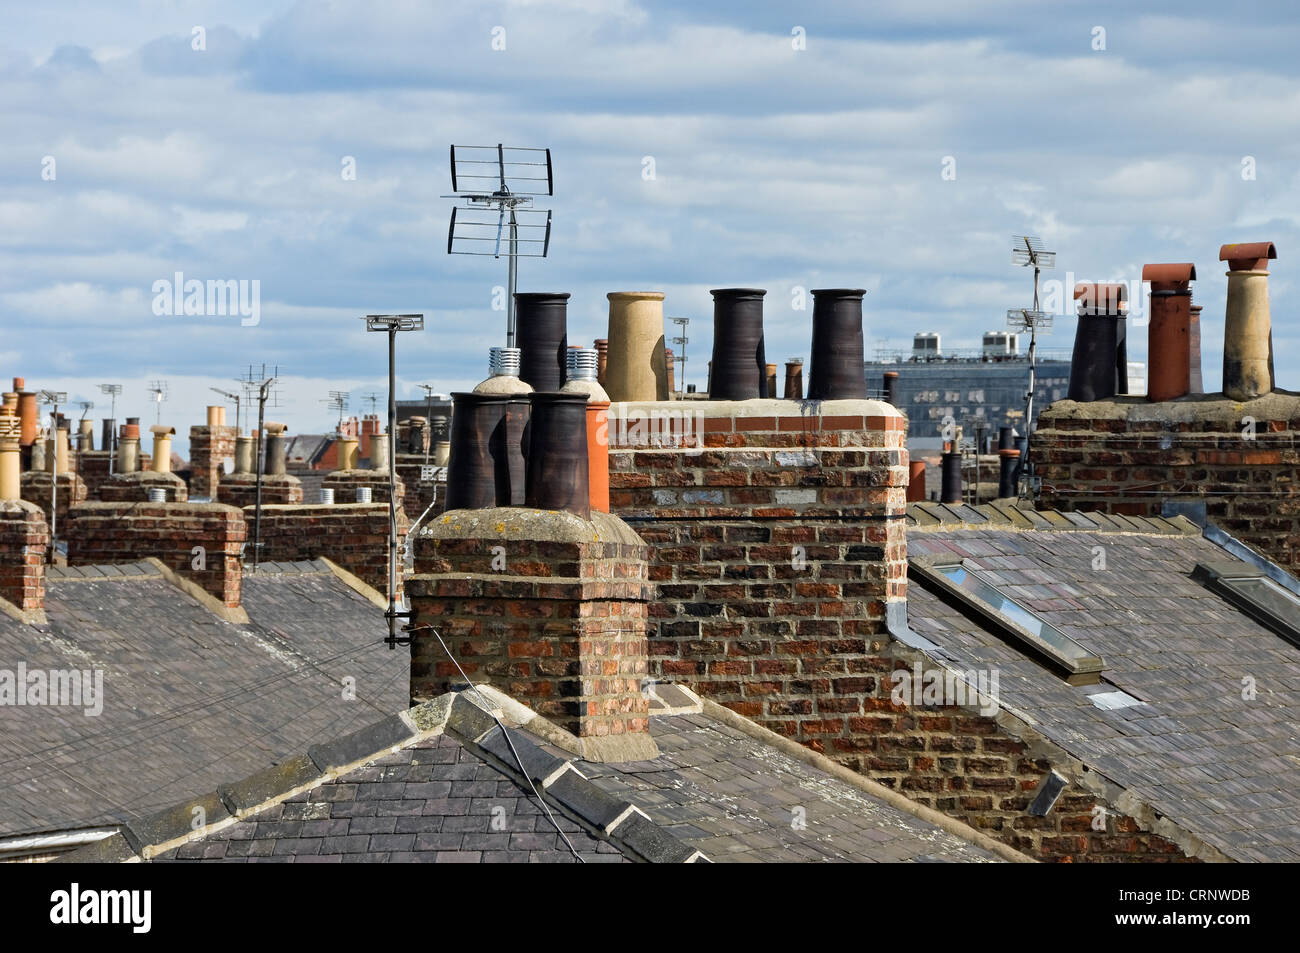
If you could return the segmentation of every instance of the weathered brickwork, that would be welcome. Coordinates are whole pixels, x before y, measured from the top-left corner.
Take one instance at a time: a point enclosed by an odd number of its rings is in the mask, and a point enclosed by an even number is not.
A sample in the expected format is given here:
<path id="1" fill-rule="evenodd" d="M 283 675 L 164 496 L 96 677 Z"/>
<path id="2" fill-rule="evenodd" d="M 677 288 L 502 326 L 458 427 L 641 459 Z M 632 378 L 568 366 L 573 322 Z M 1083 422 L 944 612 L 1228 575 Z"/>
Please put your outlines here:
<path id="1" fill-rule="evenodd" d="M 35 504 L 42 508 L 47 524 L 51 518 L 52 475 L 46 471 L 29 471 L 22 474 L 20 480 L 22 499 Z M 57 523 L 61 527 L 67 519 L 70 508 L 83 503 L 88 495 L 86 485 L 77 473 L 64 473 L 58 474 L 57 495 Z"/>
<path id="2" fill-rule="evenodd" d="M 387 594 L 389 515 L 387 504 L 277 505 L 264 503 L 261 512 L 260 535 L 262 546 L 260 560 L 289 562 L 323 557 L 331 560 L 382 593 Z M 400 508 L 397 514 L 398 554 L 400 560 L 409 524 Z M 243 509 L 251 543 L 254 532 L 255 508 L 250 506 Z M 398 580 L 399 594 L 402 586 L 402 571 L 399 563 Z"/>
<path id="3" fill-rule="evenodd" d="M 298 504 L 304 501 L 304 493 L 300 479 L 290 474 L 264 474 L 262 478 L 262 504 Z M 242 508 L 257 505 L 257 476 L 252 474 L 229 474 L 223 476 L 218 489 L 218 499 L 223 503 Z"/>
<path id="4" fill-rule="evenodd" d="M 396 469 L 399 481 L 405 486 L 402 501 L 403 507 L 412 520 L 416 519 L 434 502 L 436 493 L 438 504 L 430 514 L 440 513 L 445 507 L 445 482 L 421 482 L 421 471 L 425 465 L 423 456 L 399 454 L 396 463 Z"/>
<path id="5" fill-rule="evenodd" d="M 1031 458 L 1042 483 L 1039 506 L 1064 510 L 1096 510 L 1124 515 L 1160 515 L 1163 501 L 1204 502 L 1208 520 L 1292 571 L 1300 574 L 1300 396 L 1276 393 L 1241 405 L 1212 395 L 1162 404 L 1149 404 L 1137 398 L 1087 403 L 1060 401 L 1042 412 L 1031 446 Z"/>
<path id="6" fill-rule="evenodd" d="M 858 675 L 840 689 L 853 689 L 861 706 L 848 714 L 854 734 L 847 738 L 834 726 L 804 725 L 810 746 L 917 801 L 968 824 L 1039 860 L 1057 862 L 1186 862 L 1191 858 L 1176 844 L 1153 832 L 1115 805 L 1113 798 L 1081 786 L 1078 779 L 1086 774 L 1057 747 L 1008 726 L 1012 720 L 981 712 L 979 704 L 926 706 L 899 702 L 894 696 L 895 670 L 911 673 L 918 662 L 927 673 L 935 663 L 899 642 L 873 639 Z M 1039 817 L 1028 811 L 1044 778 L 1054 769 L 1069 781 L 1050 811 Z M 837 691 L 833 679 L 818 679 L 812 685 L 814 697 L 791 700 L 795 712 L 811 712 L 816 694 Z"/>
<path id="7" fill-rule="evenodd" d="M 99 500 L 99 486 L 109 478 L 110 454 L 106 451 L 84 451 L 77 454 L 77 472 L 85 484 L 87 492 L 86 500 Z"/>
<path id="8" fill-rule="evenodd" d="M 610 406 L 611 511 L 626 520 L 650 544 L 650 576 L 658 585 L 658 599 L 651 605 L 650 669 L 654 676 L 686 682 L 700 693 L 776 731 L 818 748 L 831 738 L 854 739 L 860 733 L 871 637 L 885 631 L 887 603 L 906 598 L 905 494 L 908 471 L 904 418 L 886 404 L 873 401 L 833 401 L 818 406 L 789 400 Z M 703 432 L 704 449 L 656 447 L 657 435 L 693 430 Z M 664 408 L 701 416 L 665 425 L 647 419 Z"/>
<path id="9" fill-rule="evenodd" d="M 654 593 L 647 572 L 647 547 L 626 525 L 606 514 L 596 513 L 590 523 L 568 513 L 516 509 L 448 512 L 431 526 L 432 536 L 419 538 L 416 575 L 407 582 L 414 618 L 411 677 L 413 702 L 422 702 L 447 691 L 463 679 L 436 639 L 419 626 L 435 626 L 470 679 L 488 681 L 579 737 L 601 737 L 648 732 L 649 696 L 641 691 L 647 673 L 646 608 Z"/>
<path id="10" fill-rule="evenodd" d="M 24 501 L 0 501 L 0 597 L 22 610 L 36 610 L 44 607 L 44 571 L 49 542 L 49 531 L 40 507 Z"/>
<path id="11" fill-rule="evenodd" d="M 232 507 L 216 504 L 125 502 L 90 502 L 71 510 L 67 533 L 69 565 L 131 562 L 152 556 L 224 603 L 228 608 L 240 607 L 241 579 L 240 552 L 247 536 L 242 512 Z"/>
<path id="12" fill-rule="evenodd" d="M 335 490 L 335 503 L 355 503 L 357 489 L 367 487 L 371 489 L 372 502 L 388 503 L 389 497 L 388 470 L 357 470 L 335 470 L 328 474 L 322 482 L 322 488 Z M 404 508 L 406 489 L 400 476 L 397 476 L 396 498 L 400 507 Z"/>
<path id="13" fill-rule="evenodd" d="M 123 474 L 116 474 L 99 484 L 99 497 L 102 502 L 117 502 L 148 501 L 150 489 L 162 489 L 166 494 L 167 502 L 188 502 L 188 488 L 183 480 L 174 473 L 157 473 L 147 470 Z"/>
<path id="14" fill-rule="evenodd" d="M 218 498 L 218 488 L 224 474 L 223 462 L 234 460 L 237 429 L 233 426 L 224 425 L 212 427 L 204 425 L 190 427 L 190 462 L 191 466 L 190 489 L 193 496 L 207 497 L 214 500 Z"/>

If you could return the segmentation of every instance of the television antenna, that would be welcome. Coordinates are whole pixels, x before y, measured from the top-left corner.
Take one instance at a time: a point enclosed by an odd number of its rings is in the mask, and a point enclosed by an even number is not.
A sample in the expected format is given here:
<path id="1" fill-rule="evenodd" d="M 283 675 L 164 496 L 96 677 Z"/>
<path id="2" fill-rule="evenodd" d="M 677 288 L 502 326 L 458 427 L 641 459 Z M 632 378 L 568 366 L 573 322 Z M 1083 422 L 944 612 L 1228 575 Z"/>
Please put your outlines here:
<path id="1" fill-rule="evenodd" d="M 99 389 L 104 394 L 110 396 L 111 402 L 110 419 L 113 424 L 110 434 L 111 445 L 103 449 L 109 450 L 109 475 L 112 476 L 114 472 L 114 466 L 117 447 L 117 429 L 115 407 L 117 397 L 123 392 L 122 384 L 99 384 Z"/>
<path id="2" fill-rule="evenodd" d="M 240 428 L 241 424 L 240 412 L 241 398 L 239 394 L 226 391 L 216 387 L 209 387 L 210 390 L 222 396 L 227 400 L 231 401 L 235 404 L 236 432 L 238 433 L 242 432 Z"/>
<path id="3" fill-rule="evenodd" d="M 676 362 L 681 365 L 680 373 L 676 375 L 677 379 L 679 395 L 684 395 L 686 391 L 685 372 L 685 362 L 687 361 L 686 348 L 689 338 L 686 332 L 690 319 L 683 317 L 676 317 L 669 319 L 675 324 L 679 326 L 681 331 L 680 335 L 672 337 L 672 343 L 681 347 L 675 355 Z"/>
<path id="4" fill-rule="evenodd" d="M 148 389 L 152 396 L 152 400 L 156 403 L 156 424 L 161 424 L 161 409 L 162 405 L 168 398 L 168 383 L 164 380 L 156 380 L 151 382 Z"/>
<path id="5" fill-rule="evenodd" d="M 506 147 L 499 143 L 495 146 L 450 146 L 450 164 L 453 194 L 440 197 L 464 201 L 464 206 L 452 206 L 447 245 L 448 254 L 488 255 L 498 259 L 504 255 L 508 259 L 507 314 L 506 347 L 514 347 L 516 339 L 515 293 L 517 284 L 517 259 L 521 257 L 547 257 L 551 228 L 551 211 L 532 207 L 533 197 L 554 195 L 551 156 L 549 148 Z"/>
<path id="6" fill-rule="evenodd" d="M 398 644 L 410 644 L 410 637 L 404 639 L 396 635 L 397 618 L 412 618 L 412 611 L 398 609 L 396 590 L 397 554 L 396 447 L 391 444 L 391 436 L 388 458 L 389 480 L 388 486 L 389 508 L 388 571 L 388 608 L 385 613 L 389 633 L 385 640 L 391 651 Z M 396 416 L 396 386 L 395 365 L 396 337 L 399 332 L 420 331 L 424 330 L 424 314 L 364 315 L 367 332 L 387 333 L 388 353 L 388 433 L 395 436 Z"/>
<path id="7" fill-rule="evenodd" d="M 334 391 L 330 391 L 328 400 L 322 401 L 338 412 L 338 421 L 335 433 L 342 434 L 343 414 L 347 408 L 350 397 L 350 392 Z"/>
<path id="8" fill-rule="evenodd" d="M 377 410 L 377 403 L 379 396 L 375 393 L 363 395 L 362 400 L 369 402 L 370 406 L 370 415 L 375 417 Z"/>
<path id="9" fill-rule="evenodd" d="M 1024 478 L 1032 482 L 1031 468 L 1028 459 L 1028 444 L 1033 423 L 1033 404 L 1036 385 L 1036 338 L 1038 329 L 1050 330 L 1053 323 L 1052 315 L 1040 309 L 1039 286 L 1041 269 L 1055 267 L 1056 253 L 1046 250 L 1041 239 L 1033 236 L 1017 235 L 1013 237 L 1012 264 L 1024 267 L 1033 266 L 1033 303 L 1030 309 L 1008 309 L 1007 322 L 1009 330 L 1028 331 L 1030 335 L 1029 357 L 1029 386 L 1026 394 L 1025 431 L 1022 435 L 1021 473 Z"/>
<path id="10" fill-rule="evenodd" d="M 274 408 L 279 405 L 274 388 L 278 375 L 278 365 L 269 373 L 264 362 L 257 371 L 250 363 L 246 378 L 239 380 L 246 391 L 256 392 L 258 403 L 258 417 L 257 440 L 255 454 L 256 486 L 253 555 L 253 571 L 257 572 L 260 556 L 260 523 L 264 464 L 263 457 L 264 423 L 264 410 L 269 400 Z"/>

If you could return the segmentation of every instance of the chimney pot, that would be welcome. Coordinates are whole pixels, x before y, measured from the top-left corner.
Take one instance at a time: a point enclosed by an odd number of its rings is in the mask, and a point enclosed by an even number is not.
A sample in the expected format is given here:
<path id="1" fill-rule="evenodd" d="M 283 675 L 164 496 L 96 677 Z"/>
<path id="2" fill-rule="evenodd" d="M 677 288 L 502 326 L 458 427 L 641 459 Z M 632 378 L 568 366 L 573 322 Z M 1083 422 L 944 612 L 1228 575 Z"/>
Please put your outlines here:
<path id="1" fill-rule="evenodd" d="M 517 376 L 535 390 L 556 391 L 565 383 L 567 339 L 567 303 L 570 293 L 516 293 L 516 339 L 520 355 Z"/>
<path id="2" fill-rule="evenodd" d="M 590 519 L 591 509 L 588 448 L 587 395 L 547 392 L 531 394 L 527 444 L 526 505 L 531 508 L 550 510 L 564 510 L 585 519 Z"/>
<path id="3" fill-rule="evenodd" d="M 803 387 L 802 376 L 803 362 L 802 358 L 789 358 L 786 363 L 786 372 L 784 397 L 788 400 L 803 400 Z"/>
<path id="4" fill-rule="evenodd" d="M 940 503 L 948 504 L 962 504 L 962 454 L 958 451 L 946 451 L 942 454 L 941 471 L 942 478 Z"/>
<path id="5" fill-rule="evenodd" d="M 864 346 L 862 304 L 865 289 L 821 289 L 811 291 L 814 297 L 811 366 L 808 396 L 809 400 L 852 399 L 867 399 L 864 365 Z"/>
<path id="6" fill-rule="evenodd" d="M 662 292 L 612 292 L 607 294 L 609 305 L 609 326 L 605 377 L 603 384 L 612 401 L 659 401 L 668 399 L 668 383 L 666 363 Z"/>
<path id="7" fill-rule="evenodd" d="M 763 304 L 766 290 L 746 288 L 715 289 L 710 292 L 714 299 L 714 326 L 709 393 L 712 400 L 745 400 L 768 396 L 767 387 L 768 376 L 764 351 Z"/>
<path id="8" fill-rule="evenodd" d="M 1268 292 L 1268 260 L 1277 258 L 1274 244 L 1269 242 L 1222 245 L 1219 258 L 1229 262 L 1223 366 L 1223 388 L 1226 396 L 1235 401 L 1251 400 L 1270 393 L 1273 388 L 1273 366 L 1270 306 Z"/>
<path id="9" fill-rule="evenodd" d="M 1185 397 L 1191 389 L 1190 281 L 1195 279 L 1195 266 L 1190 263 L 1174 264 L 1148 264 L 1143 267 L 1142 279 L 1151 283 L 1148 337 L 1148 400 L 1155 403 Z"/>
<path id="10" fill-rule="evenodd" d="M 1079 283 L 1074 290 L 1074 297 L 1078 304 L 1078 322 L 1072 359 L 1068 397 L 1072 400 L 1085 402 L 1113 398 L 1120 390 L 1120 366 L 1126 355 L 1121 354 L 1121 327 L 1127 310 L 1127 287 L 1121 284 Z"/>

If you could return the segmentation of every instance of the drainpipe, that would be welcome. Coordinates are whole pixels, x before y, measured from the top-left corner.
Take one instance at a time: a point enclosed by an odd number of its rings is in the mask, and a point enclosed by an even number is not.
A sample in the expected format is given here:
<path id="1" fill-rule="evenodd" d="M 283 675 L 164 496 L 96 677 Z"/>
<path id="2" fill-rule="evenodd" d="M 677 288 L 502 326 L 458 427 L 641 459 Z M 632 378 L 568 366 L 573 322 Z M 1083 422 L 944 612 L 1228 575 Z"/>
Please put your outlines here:
<path id="1" fill-rule="evenodd" d="M 1186 396 L 1191 391 L 1191 297 L 1190 282 L 1196 278 L 1195 267 L 1192 263 L 1148 264 L 1143 267 L 1142 280 L 1151 282 L 1149 321 L 1148 368 L 1148 402 L 1158 402 L 1173 400 Z"/>
<path id="2" fill-rule="evenodd" d="M 1272 241 L 1240 244 L 1224 244 L 1220 250 L 1219 259 L 1229 264 L 1224 346 L 1223 383 L 1225 396 L 1237 401 L 1249 400 L 1271 393 L 1273 385 L 1270 305 L 1268 295 L 1268 260 L 1278 257 Z"/>

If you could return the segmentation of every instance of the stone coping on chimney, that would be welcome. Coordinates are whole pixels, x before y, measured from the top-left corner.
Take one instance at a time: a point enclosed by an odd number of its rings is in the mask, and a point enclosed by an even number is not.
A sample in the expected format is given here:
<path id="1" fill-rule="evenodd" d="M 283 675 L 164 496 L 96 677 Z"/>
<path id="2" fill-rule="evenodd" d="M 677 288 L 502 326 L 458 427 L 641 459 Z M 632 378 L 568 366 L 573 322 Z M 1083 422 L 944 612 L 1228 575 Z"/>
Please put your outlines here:
<path id="1" fill-rule="evenodd" d="M 1244 402 L 1231 400 L 1221 393 L 1187 395 L 1172 401 L 1152 402 L 1141 396 L 1117 397 L 1088 402 L 1061 400 L 1052 403 L 1040 413 L 1037 430 L 1070 429 L 1055 426 L 1062 421 L 1117 420 L 1131 423 L 1169 425 L 1223 424 L 1222 429 L 1236 432 L 1241 430 L 1243 417 L 1252 417 L 1258 421 L 1290 421 L 1292 427 L 1300 427 L 1300 394 L 1275 388 L 1272 393 Z"/>
<path id="2" fill-rule="evenodd" d="M 421 537 L 437 539 L 513 539 L 571 543 L 608 542 L 639 546 L 645 545 L 640 536 L 620 518 L 594 510 L 589 521 L 569 512 L 534 509 L 523 507 L 496 507 L 479 510 L 459 510 L 447 511 L 430 522 L 420 533 Z"/>
<path id="3" fill-rule="evenodd" d="M 343 737 L 312 746 L 306 753 L 285 759 L 250 776 L 152 815 L 130 821 L 117 833 L 53 861 L 71 863 L 125 863 L 147 861 L 184 844 L 201 839 L 348 774 L 381 757 L 446 733 L 476 756 L 524 787 L 536 787 L 549 807 L 569 817 L 595 837 L 611 842 L 626 856 L 646 862 L 675 863 L 709 862 L 708 858 L 656 823 L 632 802 L 618 799 L 588 779 L 573 763 L 546 750 L 541 743 L 571 742 L 558 746 L 570 751 L 579 740 L 556 738 L 563 730 L 548 724 L 544 733 L 535 732 L 538 716 L 501 693 L 484 686 L 446 694 L 409 710 L 399 712 Z M 207 822 L 195 828 L 193 818 L 202 816 Z M 508 742 L 501 728 L 512 729 Z"/>
<path id="4" fill-rule="evenodd" d="M 977 506 L 931 502 L 914 502 L 907 506 L 907 532 L 933 530 L 980 529 L 1035 530 L 1073 532 L 1201 536 L 1202 528 L 1184 516 L 1168 517 L 1129 516 L 1091 511 L 1060 512 L 1053 510 L 1036 510 L 1015 500 L 1003 500 Z"/>

